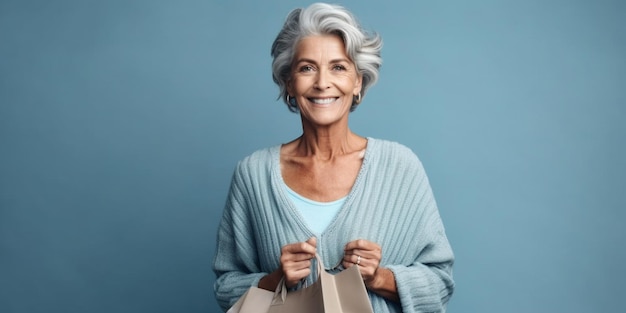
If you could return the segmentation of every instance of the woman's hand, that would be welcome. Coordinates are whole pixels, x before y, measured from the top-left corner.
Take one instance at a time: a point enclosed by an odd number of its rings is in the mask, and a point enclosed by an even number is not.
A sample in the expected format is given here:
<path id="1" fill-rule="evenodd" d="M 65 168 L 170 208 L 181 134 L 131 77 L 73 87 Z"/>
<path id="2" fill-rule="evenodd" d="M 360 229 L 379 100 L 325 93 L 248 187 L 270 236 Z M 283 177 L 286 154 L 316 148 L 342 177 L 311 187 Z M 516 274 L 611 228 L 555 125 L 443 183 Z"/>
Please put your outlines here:
<path id="1" fill-rule="evenodd" d="M 362 277 L 367 288 L 376 293 L 388 299 L 395 301 L 399 301 L 395 279 L 393 272 L 386 268 L 380 268 L 380 264 L 382 257 L 382 249 L 378 244 L 362 239 L 348 242 L 344 249 L 344 257 L 342 262 L 343 268 L 348 268 L 352 266 L 358 266 Z"/>
<path id="2" fill-rule="evenodd" d="M 382 248 L 376 243 L 361 239 L 358 240 L 352 241 L 347 244 L 344 249 L 343 267 L 348 268 L 355 265 L 358 266 L 364 281 L 366 285 L 374 280 L 378 270 L 382 256 Z"/>
<path id="3" fill-rule="evenodd" d="M 281 248 L 280 268 L 262 278 L 258 283 L 258 287 L 266 290 L 275 291 L 281 278 L 285 278 L 285 285 L 289 288 L 295 286 L 299 281 L 308 276 L 311 272 L 311 259 L 315 258 L 316 250 L 316 237 L 311 237 L 305 242 L 300 242 L 286 245 Z"/>
<path id="4" fill-rule="evenodd" d="M 285 279 L 285 283 L 287 287 L 293 287 L 301 280 L 307 277 L 311 272 L 311 259 L 315 258 L 316 250 L 316 237 L 311 237 L 305 242 L 289 244 L 282 247 L 280 260 L 282 273 Z"/>

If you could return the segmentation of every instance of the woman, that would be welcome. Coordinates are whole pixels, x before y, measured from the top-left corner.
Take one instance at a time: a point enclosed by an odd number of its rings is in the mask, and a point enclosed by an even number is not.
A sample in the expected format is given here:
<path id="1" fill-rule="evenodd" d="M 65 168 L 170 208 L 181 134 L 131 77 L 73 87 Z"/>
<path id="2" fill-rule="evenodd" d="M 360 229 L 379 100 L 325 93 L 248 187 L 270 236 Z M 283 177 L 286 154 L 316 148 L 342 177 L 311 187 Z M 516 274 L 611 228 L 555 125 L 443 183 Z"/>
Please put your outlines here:
<path id="1" fill-rule="evenodd" d="M 375 312 L 443 312 L 453 290 L 452 270 L 453 256 L 426 176 L 418 158 L 407 148 L 397 143 L 359 136 L 351 131 L 348 124 L 349 113 L 359 105 L 367 89 L 377 80 L 382 43 L 380 37 L 363 32 L 351 14 L 342 7 L 325 4 L 314 4 L 307 8 L 292 11 L 272 46 L 273 76 L 289 109 L 300 114 L 303 134 L 289 143 L 257 151 L 240 162 L 234 174 L 223 217 L 218 232 L 217 253 L 213 264 L 216 275 L 215 293 L 220 306 L 226 311 L 251 285 L 273 291 L 283 276 L 289 288 L 301 288 L 303 282 L 312 283 L 311 260 L 318 253 L 326 265 L 338 265 L 325 270 L 339 270 L 358 265 Z"/>

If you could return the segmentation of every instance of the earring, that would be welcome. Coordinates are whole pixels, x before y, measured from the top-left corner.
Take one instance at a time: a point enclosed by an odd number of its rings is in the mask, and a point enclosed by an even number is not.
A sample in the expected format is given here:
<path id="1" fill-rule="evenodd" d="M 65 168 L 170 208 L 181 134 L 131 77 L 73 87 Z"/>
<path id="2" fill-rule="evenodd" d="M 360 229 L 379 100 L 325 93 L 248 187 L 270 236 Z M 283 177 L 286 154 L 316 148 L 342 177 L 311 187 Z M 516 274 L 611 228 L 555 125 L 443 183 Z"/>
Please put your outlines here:
<path id="1" fill-rule="evenodd" d="M 296 107 L 297 107 L 297 104 L 295 98 L 291 97 L 288 93 L 286 96 L 286 102 L 287 102 L 289 106 Z"/>
<path id="2" fill-rule="evenodd" d="M 356 104 L 360 104 L 362 100 L 361 92 L 359 92 L 357 96 L 355 96 L 356 99 L 354 100 Z"/>

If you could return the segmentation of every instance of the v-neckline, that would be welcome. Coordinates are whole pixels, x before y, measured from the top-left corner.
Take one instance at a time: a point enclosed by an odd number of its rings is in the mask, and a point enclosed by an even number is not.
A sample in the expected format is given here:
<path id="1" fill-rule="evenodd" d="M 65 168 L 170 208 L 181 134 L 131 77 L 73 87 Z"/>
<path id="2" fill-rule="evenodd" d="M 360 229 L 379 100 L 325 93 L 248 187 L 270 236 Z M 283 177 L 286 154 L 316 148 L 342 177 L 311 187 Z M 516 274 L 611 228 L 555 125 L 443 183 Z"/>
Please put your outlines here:
<path id="1" fill-rule="evenodd" d="M 271 152 L 272 156 L 272 172 L 271 179 L 272 191 L 277 199 L 286 206 L 278 209 L 290 214 L 295 221 L 311 236 L 317 236 L 324 237 L 327 233 L 332 233 L 338 220 L 342 218 L 347 212 L 353 200 L 354 195 L 360 184 L 366 171 L 373 144 L 375 144 L 375 140 L 366 136 L 367 142 L 363 159 L 355 181 L 349 192 L 345 197 L 345 201 L 335 216 L 322 233 L 318 234 L 314 232 L 306 222 L 294 204 L 289 198 L 285 189 L 286 184 L 282 176 L 280 160 L 280 152 L 282 145 L 274 146 Z"/>

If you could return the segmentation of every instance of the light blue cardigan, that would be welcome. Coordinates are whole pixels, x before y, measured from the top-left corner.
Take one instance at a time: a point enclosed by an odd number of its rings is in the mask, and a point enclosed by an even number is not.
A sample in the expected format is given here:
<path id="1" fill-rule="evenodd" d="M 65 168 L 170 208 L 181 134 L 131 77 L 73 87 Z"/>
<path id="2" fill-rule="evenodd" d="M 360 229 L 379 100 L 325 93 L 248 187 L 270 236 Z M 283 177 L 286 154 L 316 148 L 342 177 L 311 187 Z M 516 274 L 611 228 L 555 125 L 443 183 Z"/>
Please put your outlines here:
<path id="1" fill-rule="evenodd" d="M 453 292 L 452 266 L 454 259 L 428 180 L 421 163 L 413 152 L 405 146 L 393 142 L 369 138 L 362 166 L 353 187 L 340 211 L 324 232 L 317 239 L 317 250 L 327 267 L 333 267 L 342 259 L 344 244 L 357 239 L 364 239 L 378 243 L 382 248 L 383 254 L 381 266 L 388 268 L 394 273 L 401 303 L 389 301 L 370 291 L 369 295 L 375 312 L 445 312 L 446 304 Z M 280 249 L 286 244 L 304 241 L 314 235 L 289 199 L 284 189 L 279 160 L 280 145 L 257 151 L 240 162 L 235 170 L 218 233 L 217 249 L 213 267 L 216 276 L 215 295 L 220 306 L 226 311 L 250 286 L 256 286 L 261 278 L 279 268 Z"/>

